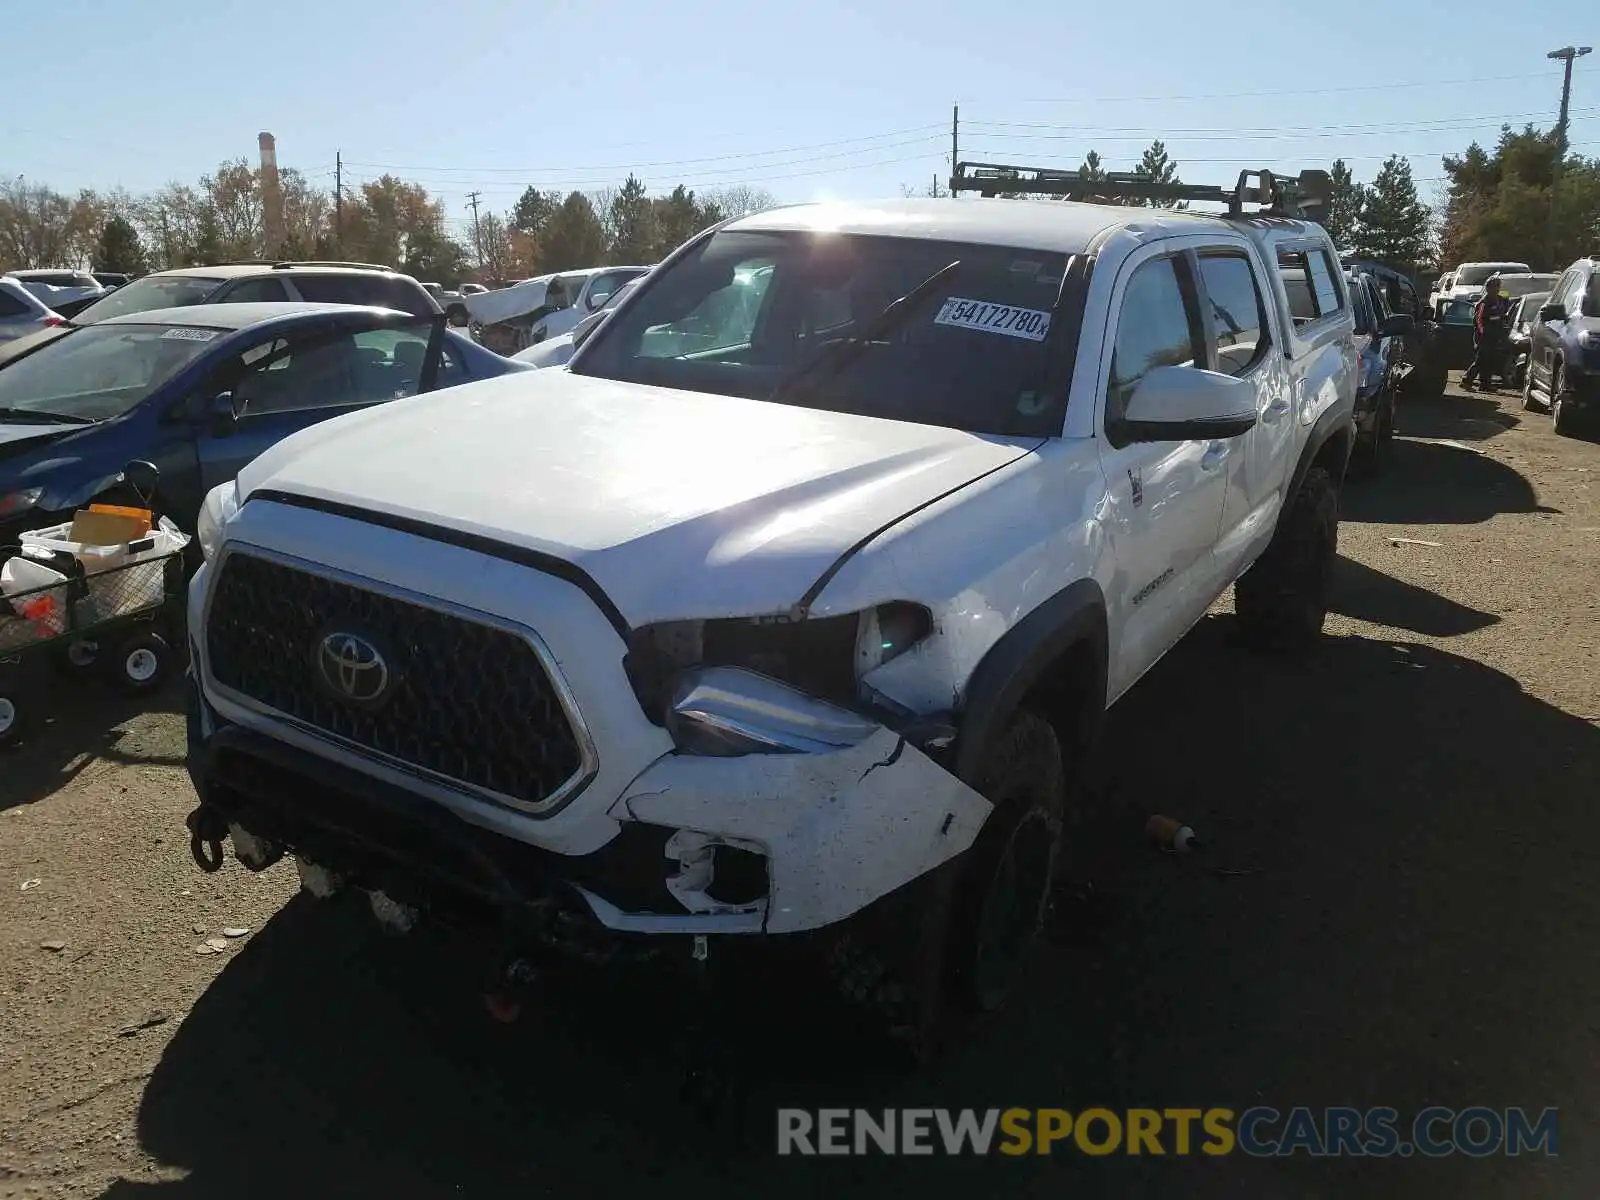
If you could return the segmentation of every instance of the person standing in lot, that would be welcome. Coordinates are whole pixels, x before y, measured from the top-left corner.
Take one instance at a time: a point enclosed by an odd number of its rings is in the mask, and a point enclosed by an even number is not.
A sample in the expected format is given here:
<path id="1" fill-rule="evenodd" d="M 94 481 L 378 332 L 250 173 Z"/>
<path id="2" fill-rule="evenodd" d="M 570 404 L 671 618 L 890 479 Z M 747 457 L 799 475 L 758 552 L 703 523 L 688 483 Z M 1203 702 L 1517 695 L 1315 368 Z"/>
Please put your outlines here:
<path id="1" fill-rule="evenodd" d="M 1476 381 L 1482 391 L 1494 390 L 1491 381 L 1503 367 L 1507 354 L 1508 326 L 1511 303 L 1501 292 L 1500 276 L 1492 276 L 1486 281 L 1484 295 L 1475 307 L 1474 315 L 1475 331 L 1475 357 L 1463 375 L 1462 384 L 1463 388 L 1471 388 Z"/>

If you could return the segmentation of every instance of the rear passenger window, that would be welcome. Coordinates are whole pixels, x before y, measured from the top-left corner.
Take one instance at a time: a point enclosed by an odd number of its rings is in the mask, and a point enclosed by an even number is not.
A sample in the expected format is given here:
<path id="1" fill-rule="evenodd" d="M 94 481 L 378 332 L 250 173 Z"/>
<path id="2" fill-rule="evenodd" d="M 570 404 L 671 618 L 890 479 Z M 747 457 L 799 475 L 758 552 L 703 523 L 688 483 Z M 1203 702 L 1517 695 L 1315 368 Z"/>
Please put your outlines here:
<path id="1" fill-rule="evenodd" d="M 7 318 L 26 315 L 32 315 L 33 310 L 21 301 L 13 297 L 4 290 L 0 290 L 0 318 Z"/>
<path id="2" fill-rule="evenodd" d="M 1339 311 L 1342 303 L 1331 260 L 1325 251 L 1306 251 L 1279 249 L 1278 265 L 1289 303 L 1291 314 L 1297 325 L 1319 320 Z"/>
<path id="3" fill-rule="evenodd" d="M 1313 294 L 1315 298 L 1319 318 L 1334 314 L 1341 306 L 1340 293 L 1331 262 L 1325 250 L 1310 253 L 1307 257 Z"/>
<path id="4" fill-rule="evenodd" d="M 290 300 L 287 290 L 277 279 L 266 278 L 245 280 L 228 290 L 221 298 L 221 302 L 236 303 L 265 302 L 281 302 Z"/>
<path id="5" fill-rule="evenodd" d="M 1200 257 L 1200 270 L 1207 297 L 1211 324 L 1217 352 L 1217 371 L 1234 376 L 1245 374 L 1261 360 L 1270 344 L 1266 326 L 1264 304 L 1249 261 L 1242 255 L 1230 253 L 1207 253 Z"/>
<path id="6" fill-rule="evenodd" d="M 296 273 L 292 281 L 304 300 L 313 302 L 360 305 L 383 304 L 375 294 L 377 289 L 365 281 L 353 276 L 322 276 Z"/>
<path id="7" fill-rule="evenodd" d="M 1177 259 L 1161 258 L 1137 267 L 1126 289 L 1117 321 L 1106 408 L 1107 426 L 1121 420 L 1129 397 L 1143 377 L 1152 369 L 1163 366 L 1193 366 L 1205 360 L 1196 312 L 1187 297 L 1193 293 L 1186 275 L 1180 277 Z"/>

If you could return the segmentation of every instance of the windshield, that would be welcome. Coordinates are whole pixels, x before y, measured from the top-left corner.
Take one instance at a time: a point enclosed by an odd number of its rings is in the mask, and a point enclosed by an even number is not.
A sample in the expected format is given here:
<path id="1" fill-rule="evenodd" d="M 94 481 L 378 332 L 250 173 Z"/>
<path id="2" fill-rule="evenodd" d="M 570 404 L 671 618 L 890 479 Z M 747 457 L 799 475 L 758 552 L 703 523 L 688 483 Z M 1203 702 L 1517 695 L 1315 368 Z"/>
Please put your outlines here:
<path id="1" fill-rule="evenodd" d="M 1553 274 L 1532 274 L 1528 275 L 1511 275 L 1503 276 L 1501 282 L 1502 293 L 1509 298 L 1518 298 L 1541 292 L 1547 293 L 1555 283 L 1557 276 Z"/>
<path id="2" fill-rule="evenodd" d="M 129 283 L 83 309 L 73 318 L 76 323 L 86 324 L 128 314 L 202 303 L 224 281 L 213 277 L 151 275 Z"/>
<path id="3" fill-rule="evenodd" d="M 0 370 L 0 408 L 98 421 L 108 419 L 129 411 L 201 354 L 223 331 L 171 325 L 99 325 L 78 329 Z"/>
<path id="4" fill-rule="evenodd" d="M 1515 322 L 1519 324 L 1530 323 L 1536 318 L 1539 309 L 1548 298 L 1548 292 L 1527 295 L 1521 298 L 1515 317 Z"/>
<path id="5" fill-rule="evenodd" d="M 1495 264 L 1474 264 L 1463 266 L 1457 270 L 1454 281 L 1454 287 L 1482 287 L 1490 277 L 1497 274 L 1516 272 L 1526 272 L 1529 268 L 1524 264 L 1499 263 Z"/>
<path id="6" fill-rule="evenodd" d="M 1045 396 L 1046 337 L 1068 263 L 1065 255 L 919 239 L 805 232 L 727 231 L 715 234 L 666 271 L 589 339 L 574 373 L 763 400 L 782 385 L 784 403 L 1003 435 L 1058 435 L 1065 396 Z M 850 342 L 889 306 L 953 263 L 960 263 L 867 344 Z M 818 355 L 853 347 L 815 370 Z"/>

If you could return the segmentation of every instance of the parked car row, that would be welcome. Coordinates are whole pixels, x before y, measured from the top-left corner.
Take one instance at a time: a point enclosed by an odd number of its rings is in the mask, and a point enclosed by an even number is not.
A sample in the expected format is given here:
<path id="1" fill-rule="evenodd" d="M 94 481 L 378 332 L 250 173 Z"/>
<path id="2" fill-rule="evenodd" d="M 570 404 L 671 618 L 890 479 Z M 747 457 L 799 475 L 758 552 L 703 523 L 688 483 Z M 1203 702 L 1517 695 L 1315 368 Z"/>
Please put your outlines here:
<path id="1" fill-rule="evenodd" d="M 232 302 L 145 309 L 49 330 L 0 361 L 0 545 L 14 543 L 20 532 L 64 520 L 132 460 L 148 461 L 160 470 L 162 510 L 185 532 L 193 531 L 204 492 L 288 435 L 329 418 L 425 392 L 532 368 L 494 354 L 446 326 L 441 313 L 410 314 L 387 307 L 297 302 Z"/>

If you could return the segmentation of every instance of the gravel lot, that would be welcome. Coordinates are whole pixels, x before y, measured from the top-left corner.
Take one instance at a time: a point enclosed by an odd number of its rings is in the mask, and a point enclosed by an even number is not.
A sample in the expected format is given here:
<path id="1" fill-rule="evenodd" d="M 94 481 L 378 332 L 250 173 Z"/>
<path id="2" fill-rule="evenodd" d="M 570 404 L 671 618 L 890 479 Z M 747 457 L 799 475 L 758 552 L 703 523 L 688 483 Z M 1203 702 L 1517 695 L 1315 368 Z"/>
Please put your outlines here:
<path id="1" fill-rule="evenodd" d="M 936 1072 L 909 1079 L 876 1066 L 831 1018 L 809 1019 L 788 989 L 749 989 L 729 1016 L 730 1041 L 747 1077 L 746 1125 L 703 1125 L 681 1108 L 673 1050 L 688 1002 L 664 988 L 565 982 L 514 1026 L 487 1021 L 462 952 L 426 937 L 386 941 L 360 911 L 297 900 L 293 867 L 203 875 L 190 864 L 182 820 L 194 801 L 183 771 L 177 695 L 135 712 L 88 690 L 33 744 L 0 762 L 0 1194 L 132 1197 L 621 1195 L 642 1181 L 674 1192 L 811 1197 L 819 1190 L 1013 1196 L 1595 1196 L 1600 1186 L 1595 857 L 1600 752 L 1596 582 L 1600 579 L 1600 444 L 1555 438 L 1546 417 L 1521 412 L 1515 399 L 1456 395 L 1405 411 L 1391 474 L 1347 490 L 1335 617 L 1314 661 L 1288 666 L 1231 649 L 1224 603 L 1113 713 L 1096 785 L 1108 813 L 1080 832 L 1080 854 L 1095 865 L 1099 902 L 1068 907 L 1028 996 Z M 1071 1150 L 1033 1159 L 795 1161 L 770 1158 L 772 1109 L 781 1104 L 1118 1107 L 1486 1104 L 1560 1107 L 1560 1158 L 1334 1160 L 1085 1157 Z M 1211 844 L 1210 859 L 1161 857 L 1142 844 L 1140 824 L 1153 811 L 1187 818 Z M 216 954 L 195 953 L 226 926 L 250 929 Z"/>

